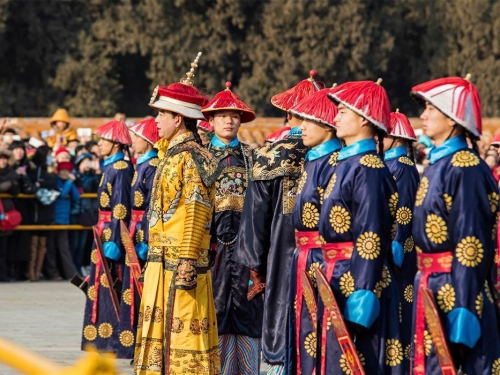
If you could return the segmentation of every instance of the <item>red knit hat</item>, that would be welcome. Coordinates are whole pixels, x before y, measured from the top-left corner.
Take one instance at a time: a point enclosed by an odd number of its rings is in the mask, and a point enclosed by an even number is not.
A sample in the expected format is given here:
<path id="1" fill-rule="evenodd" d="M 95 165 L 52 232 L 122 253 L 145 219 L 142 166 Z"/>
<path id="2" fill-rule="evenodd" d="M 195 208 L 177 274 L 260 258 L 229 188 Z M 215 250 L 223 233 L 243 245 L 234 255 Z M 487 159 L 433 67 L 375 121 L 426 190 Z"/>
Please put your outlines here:
<path id="1" fill-rule="evenodd" d="M 481 136 L 482 130 L 481 104 L 479 94 L 476 87 L 469 81 L 470 73 L 464 78 L 456 77 L 450 77 L 437 79 L 423 83 L 412 88 L 411 95 L 426 102 L 428 102 L 439 110 L 448 117 L 477 137 Z"/>
<path id="2" fill-rule="evenodd" d="M 237 95 L 233 93 L 230 89 L 232 84 L 228 81 L 226 84 L 226 89 L 218 93 L 214 96 L 210 102 L 203 107 L 202 112 L 205 116 L 206 120 L 217 111 L 226 110 L 232 110 L 240 112 L 240 119 L 241 123 L 247 123 L 253 121 L 255 118 L 255 112 L 249 108 L 246 104 L 239 99 Z"/>
<path id="3" fill-rule="evenodd" d="M 300 118 L 313 121 L 330 127 L 335 128 L 335 124 L 334 120 L 338 112 L 337 108 L 328 97 L 327 94 L 333 92 L 334 88 L 329 88 L 318 91 L 303 99 L 296 105 L 290 109 L 290 112 Z"/>
<path id="4" fill-rule="evenodd" d="M 350 109 L 383 131 L 387 133 L 390 126 L 390 103 L 386 91 L 381 85 L 382 80 L 380 78 L 377 82 L 369 81 L 357 81 L 347 82 L 333 89 L 332 93 L 328 94 L 329 98 L 337 104 L 342 104 Z"/>
<path id="5" fill-rule="evenodd" d="M 210 124 L 210 122 L 203 120 L 198 120 L 197 125 L 197 127 L 204 130 L 208 132 L 210 132 L 214 131 L 214 127 Z"/>
<path id="6" fill-rule="evenodd" d="M 499 133 L 495 135 L 492 139 L 491 143 L 489 143 L 493 146 L 498 147 L 500 146 L 500 133 Z"/>
<path id="7" fill-rule="evenodd" d="M 126 126 L 124 122 L 116 120 L 112 120 L 95 129 L 94 133 L 104 139 L 113 142 L 119 143 L 128 146 L 132 146 L 132 141 L 130 136 L 128 127 Z"/>
<path id="8" fill-rule="evenodd" d="M 280 109 L 285 111 L 289 111 L 293 107 L 300 101 L 306 97 L 321 89 L 325 88 L 325 84 L 321 82 L 313 80 L 316 75 L 316 70 L 311 70 L 309 78 L 301 81 L 295 86 L 279 94 L 275 95 L 271 98 L 271 103 L 276 107 Z"/>
<path id="9" fill-rule="evenodd" d="M 73 164 L 70 162 L 61 162 L 60 164 L 59 162 L 56 169 L 58 173 L 59 172 L 62 170 L 67 170 L 71 172 L 74 168 Z"/>
<path id="10" fill-rule="evenodd" d="M 206 119 L 201 112 L 201 107 L 208 102 L 208 99 L 198 91 L 198 89 L 194 87 L 194 82 L 191 77 L 194 77 L 194 70 L 198 67 L 197 63 L 201 55 L 200 51 L 191 66 L 190 72 L 186 73 L 187 78 L 181 79 L 180 83 L 173 83 L 166 87 L 160 86 L 156 86 L 150 101 L 149 106 L 156 109 L 171 111 L 182 115 L 188 118 L 199 119 Z"/>
<path id="11" fill-rule="evenodd" d="M 129 127 L 129 130 L 137 136 L 143 139 L 152 145 L 153 145 L 160 139 L 157 125 L 155 119 L 151 117 L 152 118 L 147 118 Z"/>
<path id="12" fill-rule="evenodd" d="M 412 141 L 416 141 L 417 139 L 411 124 L 407 116 L 399 112 L 399 109 L 397 109 L 396 112 L 391 112 L 390 117 L 391 118 L 389 135 L 394 137 L 401 138 Z"/>
<path id="13" fill-rule="evenodd" d="M 273 143 L 277 141 L 285 139 L 289 133 L 291 129 L 291 127 L 289 126 L 285 126 L 266 136 L 265 140 L 269 142 Z"/>
<path id="14" fill-rule="evenodd" d="M 62 153 L 66 153 L 70 154 L 69 150 L 68 149 L 64 147 L 61 147 L 57 149 L 55 153 L 55 157 L 56 157 Z"/>

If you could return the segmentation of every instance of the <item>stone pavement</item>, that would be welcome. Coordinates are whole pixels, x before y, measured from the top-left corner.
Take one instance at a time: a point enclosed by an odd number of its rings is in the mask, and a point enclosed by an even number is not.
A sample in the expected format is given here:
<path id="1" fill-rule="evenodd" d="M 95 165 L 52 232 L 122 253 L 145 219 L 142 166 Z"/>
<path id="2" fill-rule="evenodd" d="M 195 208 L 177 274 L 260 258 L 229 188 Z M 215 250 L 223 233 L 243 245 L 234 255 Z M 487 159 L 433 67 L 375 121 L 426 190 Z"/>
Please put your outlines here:
<path id="1" fill-rule="evenodd" d="M 68 282 L 40 282 L 34 283 L 21 282 L 17 283 L 0 283 L 0 336 L 52 360 L 57 363 L 66 366 L 73 364 L 78 359 L 84 355 L 80 350 L 81 331 L 85 298 L 84 294 Z M 130 360 L 117 360 L 120 374 L 132 374 L 132 368 L 129 364 Z M 0 375 L 15 375 L 19 373 L 0 364 Z M 266 368 L 262 366 L 262 371 Z"/>

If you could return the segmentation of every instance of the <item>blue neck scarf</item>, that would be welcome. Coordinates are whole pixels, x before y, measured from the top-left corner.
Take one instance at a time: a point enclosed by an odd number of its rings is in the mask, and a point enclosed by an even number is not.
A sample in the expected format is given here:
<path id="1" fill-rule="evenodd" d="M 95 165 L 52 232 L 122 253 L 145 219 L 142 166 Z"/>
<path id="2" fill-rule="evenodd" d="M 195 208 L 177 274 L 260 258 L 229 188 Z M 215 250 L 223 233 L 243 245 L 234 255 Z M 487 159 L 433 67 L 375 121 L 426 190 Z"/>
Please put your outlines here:
<path id="1" fill-rule="evenodd" d="M 287 138 L 297 138 L 302 136 L 302 129 L 301 131 L 300 127 L 293 127 L 295 128 L 291 128 L 290 132 L 288 133 Z"/>
<path id="2" fill-rule="evenodd" d="M 124 153 L 121 151 L 120 151 L 104 160 L 103 165 L 106 166 L 111 164 L 117 161 L 125 159 L 124 158 Z"/>
<path id="3" fill-rule="evenodd" d="M 376 144 L 374 139 L 368 138 L 369 139 L 364 139 L 345 147 L 340 150 L 339 156 L 337 160 L 340 161 L 365 152 L 372 151 L 376 151 Z"/>
<path id="4" fill-rule="evenodd" d="M 305 158 L 305 162 L 316 160 L 324 156 L 340 149 L 341 149 L 341 145 L 339 139 L 332 139 L 319 145 L 315 147 L 308 151 Z"/>
<path id="5" fill-rule="evenodd" d="M 216 135 L 214 135 L 210 142 L 212 146 L 218 148 L 223 149 L 225 148 L 236 147 L 239 145 L 239 141 L 237 137 L 236 137 L 228 144 L 226 144 L 219 139 Z"/>
<path id="6" fill-rule="evenodd" d="M 431 165 L 435 163 L 441 159 L 459 150 L 463 149 L 468 148 L 467 141 L 463 135 L 460 135 L 453 138 L 447 140 L 437 147 L 435 147 L 429 152 L 428 159 Z"/>
<path id="7" fill-rule="evenodd" d="M 384 152 L 384 160 L 386 161 L 398 158 L 401 156 L 407 156 L 407 151 L 406 146 L 398 146 L 398 147 L 390 149 Z"/>
<path id="8" fill-rule="evenodd" d="M 159 150 L 153 149 L 140 156 L 136 161 L 137 165 L 141 164 L 155 157 L 157 157 L 158 151 Z"/>

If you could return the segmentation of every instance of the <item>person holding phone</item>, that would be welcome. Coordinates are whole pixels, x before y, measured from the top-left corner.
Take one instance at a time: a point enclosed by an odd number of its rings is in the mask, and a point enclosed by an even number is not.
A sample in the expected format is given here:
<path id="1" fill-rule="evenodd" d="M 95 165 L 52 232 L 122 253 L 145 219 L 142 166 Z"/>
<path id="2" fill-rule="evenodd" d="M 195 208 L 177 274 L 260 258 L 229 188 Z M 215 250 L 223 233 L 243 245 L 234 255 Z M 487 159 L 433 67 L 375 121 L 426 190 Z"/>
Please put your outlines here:
<path id="1" fill-rule="evenodd" d="M 53 115 L 50 122 L 52 133 L 48 135 L 45 139 L 46 142 L 49 147 L 56 150 L 61 146 L 65 146 L 68 140 L 76 140 L 78 139 L 76 131 L 70 127 L 70 121 L 68 113 L 65 109 L 59 107 Z"/>

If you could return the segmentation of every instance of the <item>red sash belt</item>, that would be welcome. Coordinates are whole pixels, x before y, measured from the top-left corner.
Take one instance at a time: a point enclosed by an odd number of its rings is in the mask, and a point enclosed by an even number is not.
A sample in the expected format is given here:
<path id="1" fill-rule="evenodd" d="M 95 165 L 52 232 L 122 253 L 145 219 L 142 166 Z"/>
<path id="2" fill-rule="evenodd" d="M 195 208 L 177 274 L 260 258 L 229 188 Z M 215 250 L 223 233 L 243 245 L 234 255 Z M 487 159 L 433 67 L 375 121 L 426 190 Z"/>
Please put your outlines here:
<path id="1" fill-rule="evenodd" d="M 102 259 L 98 250 L 97 255 L 95 275 L 94 283 L 95 293 L 95 298 L 93 302 L 92 313 L 92 318 L 91 320 L 93 324 L 96 324 L 97 318 L 97 310 L 99 294 L 100 280 L 100 276 L 102 268 L 102 262 L 106 260 Z M 97 227 L 99 236 L 102 236 L 105 224 L 111 222 L 112 216 L 111 211 L 101 211 L 99 210 Z M 111 289 L 112 285 L 109 286 Z M 97 242 L 96 245 L 97 248 Z"/>
<path id="2" fill-rule="evenodd" d="M 297 261 L 296 284 L 296 295 L 297 299 L 296 316 L 296 336 L 297 358 L 297 374 L 301 375 L 300 347 L 301 314 L 302 311 L 303 295 L 303 286 L 301 280 L 301 274 L 302 270 L 306 271 L 307 261 L 310 250 L 316 248 L 321 248 L 321 241 L 318 231 L 297 231 L 295 234 L 297 248 L 299 252 Z"/>
<path id="3" fill-rule="evenodd" d="M 354 242 L 342 242 L 338 243 L 328 243 L 322 245 L 323 255 L 326 265 L 326 274 L 328 281 L 331 281 L 332 276 L 335 268 L 336 262 L 340 260 L 346 260 L 351 259 L 354 247 Z M 326 354 L 327 338 L 328 318 L 328 314 L 325 307 L 323 310 L 322 334 L 321 347 L 321 374 L 326 374 Z"/>
<path id="4" fill-rule="evenodd" d="M 145 212 L 144 210 L 132 210 L 132 214 L 130 226 L 130 235 L 133 240 L 135 234 L 136 226 L 138 222 L 142 222 L 143 217 Z"/>
<path id="5" fill-rule="evenodd" d="M 425 314 L 423 296 L 420 292 L 421 287 L 427 288 L 429 276 L 433 273 L 447 273 L 451 272 L 453 256 L 453 252 L 431 253 L 425 253 L 417 252 L 418 268 L 421 274 L 417 292 L 416 332 L 415 358 L 414 369 L 414 375 L 425 375 L 425 345 L 424 341 L 425 319 Z"/>

